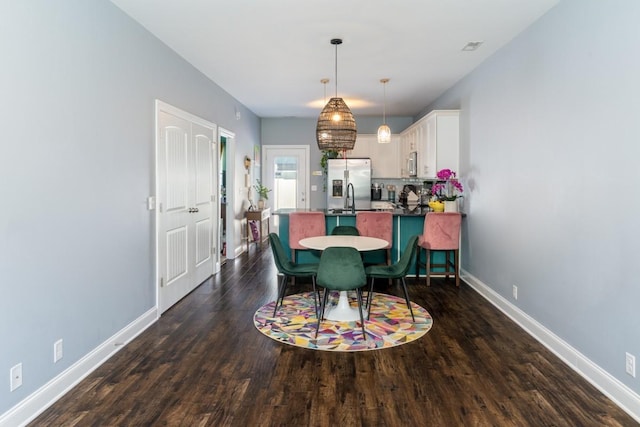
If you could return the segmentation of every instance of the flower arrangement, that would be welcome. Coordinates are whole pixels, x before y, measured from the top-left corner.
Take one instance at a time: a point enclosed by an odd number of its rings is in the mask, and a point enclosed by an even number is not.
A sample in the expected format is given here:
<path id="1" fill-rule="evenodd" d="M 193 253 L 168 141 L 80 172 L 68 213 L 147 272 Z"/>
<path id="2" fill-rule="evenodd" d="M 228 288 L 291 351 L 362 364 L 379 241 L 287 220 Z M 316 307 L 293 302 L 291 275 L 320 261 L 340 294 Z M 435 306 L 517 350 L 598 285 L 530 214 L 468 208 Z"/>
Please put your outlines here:
<path id="1" fill-rule="evenodd" d="M 437 172 L 437 178 L 441 181 L 434 184 L 431 189 L 431 194 L 436 197 L 440 201 L 454 201 L 463 195 L 459 194 L 463 192 L 463 185 L 458 181 L 456 172 L 449 169 L 443 169 Z"/>
<path id="2" fill-rule="evenodd" d="M 262 185 L 260 179 L 258 179 L 256 184 L 253 186 L 260 197 L 260 199 L 268 200 L 268 193 L 272 190 Z"/>

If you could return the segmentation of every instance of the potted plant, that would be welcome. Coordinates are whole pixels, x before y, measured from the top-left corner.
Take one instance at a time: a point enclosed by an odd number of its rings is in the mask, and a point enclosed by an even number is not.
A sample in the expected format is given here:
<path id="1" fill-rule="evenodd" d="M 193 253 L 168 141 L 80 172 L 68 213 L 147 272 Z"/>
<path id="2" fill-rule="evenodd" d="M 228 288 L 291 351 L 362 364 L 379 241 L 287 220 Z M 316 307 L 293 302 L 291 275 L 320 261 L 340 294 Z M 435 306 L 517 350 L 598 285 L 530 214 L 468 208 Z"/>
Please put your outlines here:
<path id="1" fill-rule="evenodd" d="M 328 163 L 328 159 L 333 159 L 338 157 L 339 153 L 337 150 L 322 150 L 322 155 L 320 163 L 323 175 L 323 191 L 326 191 L 327 185 Z"/>
<path id="2" fill-rule="evenodd" d="M 265 205 L 265 200 L 268 200 L 268 193 L 272 190 L 265 186 L 261 183 L 260 179 L 258 179 L 256 185 L 255 183 L 254 187 L 259 196 L 258 204 L 258 208 L 260 209 L 264 209 Z"/>
<path id="3" fill-rule="evenodd" d="M 438 201 L 444 203 L 444 212 L 458 212 L 458 204 L 457 199 L 463 197 L 461 193 L 463 192 L 463 186 L 457 178 L 456 172 L 449 169 L 443 169 L 437 172 L 437 178 L 440 180 L 432 186 L 431 193 Z"/>

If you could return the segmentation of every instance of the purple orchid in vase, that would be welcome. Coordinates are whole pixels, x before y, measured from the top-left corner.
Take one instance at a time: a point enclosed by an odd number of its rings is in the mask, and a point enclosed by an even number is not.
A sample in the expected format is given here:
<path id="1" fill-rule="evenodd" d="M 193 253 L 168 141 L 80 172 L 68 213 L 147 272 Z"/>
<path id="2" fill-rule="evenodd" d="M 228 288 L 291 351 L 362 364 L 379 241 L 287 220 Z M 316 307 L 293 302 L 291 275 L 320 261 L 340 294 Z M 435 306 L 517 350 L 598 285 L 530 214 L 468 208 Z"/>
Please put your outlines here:
<path id="1" fill-rule="evenodd" d="M 440 180 L 432 186 L 431 193 L 434 196 L 440 201 L 454 201 L 458 198 L 462 197 L 463 187 L 457 178 L 456 172 L 449 169 L 442 169 L 437 172 L 437 178 Z"/>

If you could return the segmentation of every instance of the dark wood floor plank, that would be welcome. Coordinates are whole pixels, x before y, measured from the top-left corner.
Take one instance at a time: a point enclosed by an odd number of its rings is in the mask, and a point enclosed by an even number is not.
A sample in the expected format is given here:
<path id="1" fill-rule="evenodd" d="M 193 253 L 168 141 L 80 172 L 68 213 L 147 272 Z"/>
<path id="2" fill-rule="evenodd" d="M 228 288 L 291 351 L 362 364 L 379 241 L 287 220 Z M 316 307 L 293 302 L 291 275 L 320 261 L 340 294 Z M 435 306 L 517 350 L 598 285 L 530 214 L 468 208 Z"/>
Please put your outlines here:
<path id="1" fill-rule="evenodd" d="M 464 283 L 457 289 L 452 282 L 434 278 L 431 288 L 423 281 L 407 280 L 412 301 L 426 308 L 434 318 L 433 329 L 419 340 L 391 349 L 356 353 L 320 352 L 281 344 L 260 334 L 253 325 L 253 314 L 262 305 L 275 299 L 277 285 L 276 272 L 269 248 L 252 246 L 250 255 L 228 261 L 221 271 L 164 314 L 161 319 L 38 417 L 32 426 L 427 426 L 633 426 L 635 421 Z M 403 296 L 398 284 L 376 283 L 376 291 Z M 288 293 L 310 291 L 310 281 L 298 280 Z"/>

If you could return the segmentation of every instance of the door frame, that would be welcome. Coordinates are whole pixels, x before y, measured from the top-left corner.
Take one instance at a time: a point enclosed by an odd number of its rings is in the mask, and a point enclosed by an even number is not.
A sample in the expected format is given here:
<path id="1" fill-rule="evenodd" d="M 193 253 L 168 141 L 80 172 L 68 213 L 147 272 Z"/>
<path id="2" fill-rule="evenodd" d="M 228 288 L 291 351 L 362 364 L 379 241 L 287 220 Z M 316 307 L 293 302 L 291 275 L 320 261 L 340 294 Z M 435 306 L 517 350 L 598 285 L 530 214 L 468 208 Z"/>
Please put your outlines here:
<path id="1" fill-rule="evenodd" d="M 217 141 L 220 147 L 222 137 L 226 138 L 226 202 L 226 259 L 233 259 L 242 254 L 241 233 L 236 231 L 236 226 L 240 226 L 240 221 L 236 220 L 236 211 L 235 207 L 236 199 L 236 184 L 235 173 L 236 169 L 235 160 L 236 145 L 234 132 L 218 126 L 218 132 Z M 218 253 L 218 267 L 220 267 L 220 256 Z M 218 181 L 218 190 L 220 184 Z"/>
<path id="2" fill-rule="evenodd" d="M 306 175 L 304 192 L 305 191 L 304 209 L 309 209 L 310 205 L 310 175 L 311 177 L 310 168 L 310 145 L 262 145 L 262 156 L 261 181 L 267 186 L 271 185 L 273 188 L 273 182 L 266 180 L 267 170 L 269 169 L 267 166 L 267 159 L 270 150 L 290 150 L 288 149 L 304 150 Z M 273 215 L 270 221 L 274 219 Z"/>

